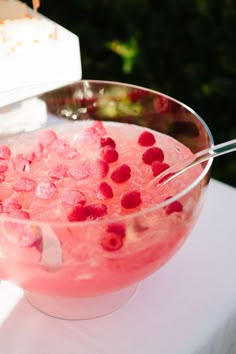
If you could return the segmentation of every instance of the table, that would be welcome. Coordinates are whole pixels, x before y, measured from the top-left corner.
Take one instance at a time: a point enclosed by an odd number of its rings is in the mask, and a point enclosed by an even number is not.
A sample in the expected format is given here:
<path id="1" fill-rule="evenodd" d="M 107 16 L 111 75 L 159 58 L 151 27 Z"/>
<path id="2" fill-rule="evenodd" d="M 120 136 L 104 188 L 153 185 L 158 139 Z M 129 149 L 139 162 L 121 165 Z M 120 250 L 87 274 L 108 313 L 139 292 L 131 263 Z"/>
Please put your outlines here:
<path id="1" fill-rule="evenodd" d="M 189 238 L 179 252 L 164 267 L 141 283 L 132 299 L 127 304 L 117 311 L 107 316 L 98 319 L 85 321 L 67 321 L 55 319 L 42 314 L 33 308 L 25 299 L 21 290 L 6 282 L 0 282 L 0 352 L 6 354 L 159 354 L 236 354 L 236 193 L 236 189 L 211 179 L 204 208 L 200 218 Z"/>

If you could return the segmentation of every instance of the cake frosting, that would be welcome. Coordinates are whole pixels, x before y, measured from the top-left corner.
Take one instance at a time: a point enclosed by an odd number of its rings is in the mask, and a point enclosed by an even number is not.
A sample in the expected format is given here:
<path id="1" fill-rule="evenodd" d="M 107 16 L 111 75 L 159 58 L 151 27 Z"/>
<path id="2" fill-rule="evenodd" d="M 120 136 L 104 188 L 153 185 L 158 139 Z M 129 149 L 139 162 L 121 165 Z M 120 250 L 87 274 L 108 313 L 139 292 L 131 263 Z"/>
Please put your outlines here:
<path id="1" fill-rule="evenodd" d="M 1 54 L 10 54 L 21 49 L 25 46 L 34 46 L 38 44 L 56 39 L 56 34 L 55 25 L 50 21 L 32 14 L 24 4 L 14 0 L 0 0 L 0 42 Z"/>

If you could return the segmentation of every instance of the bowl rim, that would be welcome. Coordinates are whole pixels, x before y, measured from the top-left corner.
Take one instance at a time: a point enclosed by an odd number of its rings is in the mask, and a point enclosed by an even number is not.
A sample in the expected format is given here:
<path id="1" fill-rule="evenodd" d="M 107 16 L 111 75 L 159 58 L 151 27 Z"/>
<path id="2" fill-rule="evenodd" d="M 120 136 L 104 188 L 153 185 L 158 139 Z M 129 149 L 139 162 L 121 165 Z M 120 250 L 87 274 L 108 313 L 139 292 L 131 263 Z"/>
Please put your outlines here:
<path id="1" fill-rule="evenodd" d="M 70 221 L 64 222 L 54 221 L 50 222 L 33 220 L 27 220 L 19 219 L 5 215 L 0 215 L 0 221 L 7 221 L 25 225 L 36 225 L 40 227 L 46 226 L 59 227 L 84 227 L 99 224 L 99 225 L 106 224 L 116 223 L 139 217 L 165 207 L 184 196 L 197 186 L 198 184 L 207 174 L 209 172 L 213 162 L 213 157 L 208 160 L 206 165 L 198 177 L 189 185 L 180 192 L 172 197 L 162 202 L 151 207 L 147 208 L 131 213 L 125 215 L 95 220 L 70 222 Z M 214 141 L 213 136 L 210 129 L 206 123 L 201 116 L 197 113 L 190 107 L 181 101 L 174 98 L 168 95 L 157 90 L 147 88 L 139 85 L 116 81 L 103 80 L 85 79 L 81 79 L 64 85 L 58 88 L 50 90 L 42 94 L 31 96 L 40 98 L 46 94 L 55 92 L 66 88 L 67 87 L 72 87 L 81 83 L 88 84 L 102 84 L 118 86 L 123 86 L 135 89 L 140 89 L 152 93 L 156 95 L 160 95 L 169 99 L 175 102 L 185 108 L 189 112 L 193 114 L 201 123 L 204 127 L 206 132 L 209 139 L 210 147 L 214 145 Z M 26 134 L 30 134 L 32 132 L 27 132 Z M 32 133 L 37 131 L 35 129 Z M 45 129 L 45 127 L 39 129 Z M 20 134 L 24 134 L 26 133 L 18 133 Z"/>

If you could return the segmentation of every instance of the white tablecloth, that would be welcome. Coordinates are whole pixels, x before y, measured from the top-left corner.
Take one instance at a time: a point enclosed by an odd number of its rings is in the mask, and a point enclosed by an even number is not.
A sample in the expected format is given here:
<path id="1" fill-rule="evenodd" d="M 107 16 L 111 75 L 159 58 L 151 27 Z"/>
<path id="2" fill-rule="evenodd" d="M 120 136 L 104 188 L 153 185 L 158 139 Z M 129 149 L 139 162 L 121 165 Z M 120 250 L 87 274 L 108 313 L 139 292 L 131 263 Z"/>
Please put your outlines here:
<path id="1" fill-rule="evenodd" d="M 160 270 L 141 283 L 136 293 L 124 307 L 109 315 L 95 320 L 83 321 L 67 321 L 54 319 L 42 314 L 33 308 L 24 298 L 21 290 L 5 282 L 0 283 L 0 353 L 5 354 L 156 354 L 236 354 L 236 193 L 236 189 L 212 180 L 207 195 L 205 206 L 199 221 L 186 243 L 173 259 Z"/>

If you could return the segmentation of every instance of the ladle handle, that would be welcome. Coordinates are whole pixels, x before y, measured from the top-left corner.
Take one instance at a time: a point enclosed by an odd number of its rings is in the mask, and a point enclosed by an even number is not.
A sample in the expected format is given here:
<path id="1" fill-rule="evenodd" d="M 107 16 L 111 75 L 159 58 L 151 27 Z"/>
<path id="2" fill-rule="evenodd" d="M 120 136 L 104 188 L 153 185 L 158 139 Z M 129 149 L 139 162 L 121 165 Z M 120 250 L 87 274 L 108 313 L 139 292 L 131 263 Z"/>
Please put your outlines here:
<path id="1" fill-rule="evenodd" d="M 190 168 L 198 164 L 208 160 L 212 158 L 217 157 L 230 152 L 236 151 L 236 139 L 234 139 L 220 144 L 214 145 L 207 149 L 200 151 L 178 163 L 172 166 L 153 179 L 150 183 L 151 185 L 159 183 L 158 187 L 165 184 L 171 180 L 175 178 Z"/>

